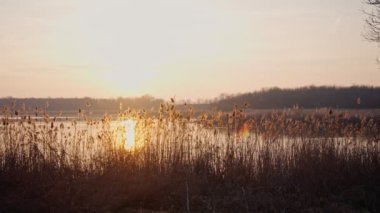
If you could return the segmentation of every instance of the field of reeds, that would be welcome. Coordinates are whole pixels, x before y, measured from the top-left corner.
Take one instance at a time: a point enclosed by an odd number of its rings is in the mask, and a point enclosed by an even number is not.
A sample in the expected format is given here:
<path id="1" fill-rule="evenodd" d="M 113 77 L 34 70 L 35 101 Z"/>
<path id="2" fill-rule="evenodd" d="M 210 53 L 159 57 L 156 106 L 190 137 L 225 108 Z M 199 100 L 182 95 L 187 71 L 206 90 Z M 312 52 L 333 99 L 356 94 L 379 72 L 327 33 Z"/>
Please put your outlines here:
<path id="1" fill-rule="evenodd" d="M 37 109 L 32 113 L 10 106 L 3 106 L 0 127 L 0 212 L 380 212 L 380 120 L 375 116 L 368 116 L 325 109 L 304 113 L 299 109 L 280 110 L 260 115 L 251 116 L 246 112 L 247 106 L 236 106 L 232 112 L 212 112 L 204 113 L 194 112 L 191 106 L 184 105 L 179 112 L 172 100 L 163 104 L 155 115 L 150 115 L 144 110 L 122 110 L 116 115 L 96 119 L 86 114 L 86 110 L 79 110 L 76 118 L 65 119 L 59 115 L 49 115 L 45 109 Z"/>

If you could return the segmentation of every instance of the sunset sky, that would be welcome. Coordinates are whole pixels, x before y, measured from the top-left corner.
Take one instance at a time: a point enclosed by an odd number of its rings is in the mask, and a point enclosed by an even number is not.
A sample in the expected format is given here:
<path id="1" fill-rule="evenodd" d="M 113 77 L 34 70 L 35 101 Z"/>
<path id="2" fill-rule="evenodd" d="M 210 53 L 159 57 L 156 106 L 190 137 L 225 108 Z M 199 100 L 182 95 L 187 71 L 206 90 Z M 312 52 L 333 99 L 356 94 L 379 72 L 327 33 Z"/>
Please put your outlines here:
<path id="1" fill-rule="evenodd" d="M 379 53 L 377 44 L 365 41 L 362 35 L 365 31 L 363 10 L 369 10 L 361 0 L 282 0 L 277 2 L 262 0 L 123 0 L 0 0 L 0 96 L 29 97 L 100 97 L 137 96 L 148 94 L 162 98 L 175 96 L 181 99 L 214 98 L 221 93 L 231 93 L 248 92 L 274 86 L 289 88 L 310 85 L 333 85 L 346 86 L 355 84 L 380 86 L 380 65 L 375 63 Z"/>

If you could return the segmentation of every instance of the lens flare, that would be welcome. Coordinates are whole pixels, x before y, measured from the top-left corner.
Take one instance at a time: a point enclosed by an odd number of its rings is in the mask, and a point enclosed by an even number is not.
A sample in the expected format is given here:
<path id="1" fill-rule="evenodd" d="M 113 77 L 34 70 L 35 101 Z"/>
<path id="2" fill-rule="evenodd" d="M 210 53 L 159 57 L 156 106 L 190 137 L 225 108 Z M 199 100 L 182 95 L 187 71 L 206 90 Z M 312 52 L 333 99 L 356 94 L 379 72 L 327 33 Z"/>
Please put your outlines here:
<path id="1" fill-rule="evenodd" d="M 239 134 L 243 137 L 241 138 L 247 139 L 249 138 L 251 133 L 250 132 L 249 126 L 248 123 L 244 123 L 239 132 L 241 133 Z"/>

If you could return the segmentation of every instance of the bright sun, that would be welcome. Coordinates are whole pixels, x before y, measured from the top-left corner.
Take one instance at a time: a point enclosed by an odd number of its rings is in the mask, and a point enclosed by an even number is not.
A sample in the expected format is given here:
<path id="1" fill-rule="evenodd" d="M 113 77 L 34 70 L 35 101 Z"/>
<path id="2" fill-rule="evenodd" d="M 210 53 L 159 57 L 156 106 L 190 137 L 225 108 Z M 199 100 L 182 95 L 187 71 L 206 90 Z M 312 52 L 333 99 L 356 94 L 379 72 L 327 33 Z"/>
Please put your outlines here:
<path id="1" fill-rule="evenodd" d="M 68 15 L 57 18 L 51 28 L 51 33 L 45 43 L 47 50 L 54 50 L 55 54 L 46 55 L 53 67 L 63 67 L 76 73 L 82 73 L 80 77 L 98 88 L 100 92 L 110 95 L 137 95 L 161 90 L 161 85 L 168 79 L 173 77 L 175 73 L 184 69 L 197 69 L 204 66 L 208 67 L 213 64 L 210 60 L 220 57 L 230 57 L 231 51 L 226 51 L 231 46 L 230 42 L 239 39 L 230 39 L 228 32 L 237 30 L 235 24 L 230 24 L 231 17 L 221 14 L 210 5 L 195 1 L 194 3 L 186 2 L 141 0 L 143 1 L 112 1 L 105 3 L 99 0 L 86 1 L 78 6 L 78 10 L 73 12 Z"/>

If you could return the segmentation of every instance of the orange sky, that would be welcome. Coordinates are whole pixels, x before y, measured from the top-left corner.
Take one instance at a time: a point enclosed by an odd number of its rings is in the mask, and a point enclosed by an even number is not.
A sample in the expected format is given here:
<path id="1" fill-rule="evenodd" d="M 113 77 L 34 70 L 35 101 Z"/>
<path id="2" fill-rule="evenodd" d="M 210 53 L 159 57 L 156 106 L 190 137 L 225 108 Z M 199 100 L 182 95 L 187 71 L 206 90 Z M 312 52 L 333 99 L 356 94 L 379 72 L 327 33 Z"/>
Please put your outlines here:
<path id="1" fill-rule="evenodd" d="M 262 0 L 147 0 L 132 1 L 110 0 L 105 1 L 95 0 L 26 0 L 22 1 L 0 0 L 0 96 L 29 97 L 81 97 L 85 96 L 98 97 L 136 96 L 148 94 L 164 98 L 175 96 L 181 99 L 211 98 L 223 93 L 247 92 L 273 86 L 286 87 L 295 87 L 309 85 L 336 85 L 345 86 L 355 84 L 380 85 L 380 74 L 379 65 L 375 63 L 378 52 L 377 45 L 363 40 L 365 14 L 361 11 L 366 7 L 360 0 L 284 0 L 277 4 Z"/>

